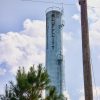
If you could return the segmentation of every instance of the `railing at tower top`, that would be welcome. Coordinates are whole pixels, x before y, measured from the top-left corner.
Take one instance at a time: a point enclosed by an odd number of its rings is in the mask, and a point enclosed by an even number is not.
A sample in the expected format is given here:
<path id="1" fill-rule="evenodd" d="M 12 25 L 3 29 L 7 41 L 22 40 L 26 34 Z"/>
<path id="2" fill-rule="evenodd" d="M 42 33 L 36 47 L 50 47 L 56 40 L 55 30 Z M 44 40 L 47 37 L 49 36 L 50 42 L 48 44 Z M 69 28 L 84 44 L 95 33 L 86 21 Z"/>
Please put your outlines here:
<path id="1" fill-rule="evenodd" d="M 63 9 L 59 7 L 54 7 L 56 6 L 47 8 L 45 12 L 48 13 L 50 11 L 55 11 L 53 10 L 61 12 L 62 14 L 63 10 Z"/>

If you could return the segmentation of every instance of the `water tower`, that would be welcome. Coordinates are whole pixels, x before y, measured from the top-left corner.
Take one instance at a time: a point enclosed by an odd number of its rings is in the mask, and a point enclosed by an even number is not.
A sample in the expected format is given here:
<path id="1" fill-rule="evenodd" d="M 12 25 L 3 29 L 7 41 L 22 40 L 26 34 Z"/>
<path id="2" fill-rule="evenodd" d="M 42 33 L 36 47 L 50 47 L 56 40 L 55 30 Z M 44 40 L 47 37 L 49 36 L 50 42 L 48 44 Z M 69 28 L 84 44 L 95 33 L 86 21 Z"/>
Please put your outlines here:
<path id="1" fill-rule="evenodd" d="M 55 86 L 57 90 L 58 93 L 61 94 L 63 93 L 65 87 L 64 84 L 64 72 L 63 57 L 62 41 L 62 30 L 64 25 L 63 23 L 62 16 L 63 14 L 62 9 L 61 9 L 57 7 L 50 7 L 52 8 L 48 8 L 46 12 L 46 67 L 51 80 L 51 85 Z"/>

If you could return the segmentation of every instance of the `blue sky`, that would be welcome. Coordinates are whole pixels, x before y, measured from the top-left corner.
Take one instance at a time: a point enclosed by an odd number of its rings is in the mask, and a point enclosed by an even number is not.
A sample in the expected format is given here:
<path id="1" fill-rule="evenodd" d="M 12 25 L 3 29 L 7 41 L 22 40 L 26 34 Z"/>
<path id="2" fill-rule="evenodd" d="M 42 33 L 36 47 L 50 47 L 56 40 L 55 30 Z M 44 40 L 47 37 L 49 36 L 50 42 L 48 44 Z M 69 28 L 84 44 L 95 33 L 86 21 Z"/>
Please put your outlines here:
<path id="1" fill-rule="evenodd" d="M 33 64 L 44 63 L 45 63 L 45 18 L 46 20 L 45 12 L 48 7 L 56 6 L 58 7 L 62 7 L 61 5 L 38 3 L 29 1 L 15 0 L 1 0 L 0 3 L 0 93 L 3 93 L 5 84 L 9 82 L 7 81 L 14 80 L 14 76 L 18 67 L 21 66 L 25 66 L 26 70 L 28 70 L 29 66 Z M 73 4 L 75 5 L 64 5 L 64 19 L 65 23 L 63 35 L 63 44 L 65 63 L 65 70 L 66 88 L 70 97 L 71 100 L 84 100 L 83 85 L 83 75 L 82 56 L 81 37 L 80 14 L 80 10 L 78 4 L 78 0 L 56 0 L 53 2 L 60 2 Z M 100 4 L 99 0 L 88 0 L 88 7 L 89 23 L 90 43 L 92 64 L 93 68 L 96 85 L 96 87 L 93 80 L 94 98 L 94 100 L 98 100 L 99 97 L 100 100 L 100 77 L 99 79 L 100 72 L 99 74 L 100 67 L 99 69 L 100 61 L 100 27 L 99 29 L 100 23 L 100 10 L 99 6 Z M 47 1 L 51 1 L 53 0 L 49 0 Z M 97 93 L 96 95 L 96 91 L 97 89 Z M 48 0 L 43 0 L 46 1 Z M 95 7 L 97 8 L 92 8 Z M 98 94 L 98 98 L 97 97 Z"/>

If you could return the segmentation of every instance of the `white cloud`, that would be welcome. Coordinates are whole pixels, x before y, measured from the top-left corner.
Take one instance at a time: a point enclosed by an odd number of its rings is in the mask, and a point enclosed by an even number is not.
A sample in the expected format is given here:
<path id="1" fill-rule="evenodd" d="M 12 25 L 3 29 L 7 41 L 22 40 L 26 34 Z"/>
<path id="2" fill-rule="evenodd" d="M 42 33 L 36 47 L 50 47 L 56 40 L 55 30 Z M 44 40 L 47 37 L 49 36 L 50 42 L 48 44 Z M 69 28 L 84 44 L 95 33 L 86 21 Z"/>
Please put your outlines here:
<path id="1" fill-rule="evenodd" d="M 74 14 L 72 17 L 74 20 L 79 21 L 80 21 L 80 16 L 78 14 Z"/>
<path id="2" fill-rule="evenodd" d="M 88 7 L 89 5 L 88 10 L 88 14 L 90 21 L 89 30 L 90 28 L 90 37 L 92 44 L 96 45 L 100 45 L 100 27 L 99 29 L 100 23 L 100 8 L 98 8 L 100 4 L 100 1 L 98 0 L 88 0 Z M 94 8 L 93 9 L 93 7 L 94 7 Z M 97 7 L 97 8 L 96 9 L 96 7 Z"/>
<path id="3" fill-rule="evenodd" d="M 91 45 L 98 46 L 100 46 L 100 32 L 96 30 L 91 30 L 90 33 L 90 41 Z"/>
<path id="4" fill-rule="evenodd" d="M 95 46 L 96 44 L 96 46 L 100 45 L 100 27 L 99 29 L 100 25 L 100 10 L 99 6 L 100 4 L 100 0 L 87 0 L 88 10 L 89 25 L 89 30 L 90 40 L 90 44 L 91 42 L 92 46 Z M 79 22 L 80 22 L 79 13 L 78 14 L 74 14 L 72 18 Z M 79 6 L 79 4 L 77 7 L 77 8 L 80 13 Z"/>
<path id="5" fill-rule="evenodd" d="M 70 97 L 70 96 L 67 91 L 63 91 L 63 94 L 66 99 L 67 97 L 67 100 L 71 100 Z"/>
<path id="6" fill-rule="evenodd" d="M 6 71 L 6 69 L 0 68 L 0 76 L 5 75 Z"/>
<path id="7" fill-rule="evenodd" d="M 94 0 L 96 1 L 92 0 L 88 0 L 87 2 L 89 7 L 90 6 L 99 7 L 100 5 L 100 4 L 99 0 Z"/>
<path id="8" fill-rule="evenodd" d="M 6 63 L 9 67 L 11 72 L 15 73 L 18 67 L 21 66 L 25 66 L 27 70 L 27 67 L 33 64 L 44 63 L 45 59 L 45 34 L 43 30 L 45 30 L 45 22 L 43 21 L 32 21 L 28 19 L 24 22 L 24 30 L 18 33 L 19 32 L 9 32 L 4 34 L 0 34 L 0 63 L 6 62 Z M 31 34 L 28 34 L 29 33 Z"/>
<path id="9" fill-rule="evenodd" d="M 29 19 L 25 20 L 25 21 L 23 25 L 24 27 L 24 31 L 22 31 L 22 33 L 27 34 L 29 36 L 42 37 L 44 37 L 45 36 L 46 24 L 44 21 L 36 20 L 32 20 Z"/>
<path id="10" fill-rule="evenodd" d="M 23 30 L 20 32 L 9 32 L 0 34 L 0 63 L 6 62 L 5 63 L 10 67 L 8 67 L 10 72 L 14 73 L 14 75 L 19 66 L 23 66 L 27 69 L 33 64 L 45 63 L 45 29 L 46 31 L 45 27 L 46 27 L 45 21 L 35 20 L 26 19 L 24 22 L 23 27 L 24 25 L 24 30 Z M 64 32 L 64 36 L 66 37 L 65 39 L 65 43 L 67 41 L 70 41 L 72 38 L 70 34 Z"/>
<path id="11" fill-rule="evenodd" d="M 94 100 L 99 100 L 100 98 L 100 87 L 93 87 L 93 96 Z M 83 88 L 80 92 L 80 96 L 79 100 L 85 100 L 84 97 L 84 91 Z"/>

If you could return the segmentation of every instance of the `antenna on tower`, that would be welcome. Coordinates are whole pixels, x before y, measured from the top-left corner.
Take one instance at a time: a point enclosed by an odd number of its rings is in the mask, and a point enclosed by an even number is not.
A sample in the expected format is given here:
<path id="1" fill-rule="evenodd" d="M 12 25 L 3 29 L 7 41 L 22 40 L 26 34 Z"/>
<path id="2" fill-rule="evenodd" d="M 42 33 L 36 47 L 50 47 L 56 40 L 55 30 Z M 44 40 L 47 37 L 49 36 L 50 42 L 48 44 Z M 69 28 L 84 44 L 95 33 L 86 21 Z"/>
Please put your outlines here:
<path id="1" fill-rule="evenodd" d="M 63 5 L 64 5 L 62 1 L 62 14 L 64 13 L 64 6 Z"/>

